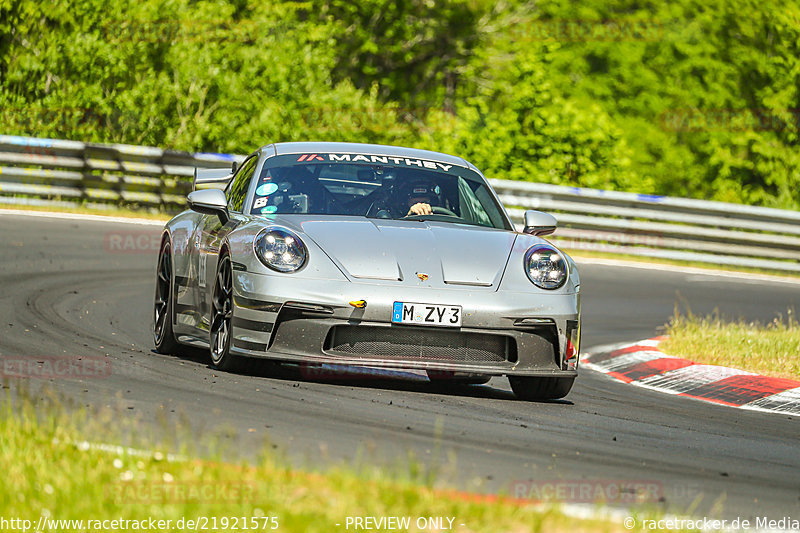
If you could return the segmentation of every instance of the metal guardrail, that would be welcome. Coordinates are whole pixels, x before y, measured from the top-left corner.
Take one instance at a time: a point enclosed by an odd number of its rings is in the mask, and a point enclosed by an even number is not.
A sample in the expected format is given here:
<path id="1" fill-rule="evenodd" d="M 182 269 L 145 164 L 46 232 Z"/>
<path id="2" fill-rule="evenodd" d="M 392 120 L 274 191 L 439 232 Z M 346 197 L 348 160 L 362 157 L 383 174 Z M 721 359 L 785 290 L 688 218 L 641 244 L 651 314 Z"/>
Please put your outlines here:
<path id="1" fill-rule="evenodd" d="M 559 228 L 551 241 L 568 249 L 618 253 L 647 257 L 793 272 L 800 272 L 800 212 L 718 202 L 502 180 L 490 180 L 514 220 L 521 221 L 524 209 L 536 209 L 553 213 L 559 221 Z M 194 168 L 222 168 L 245 158 L 239 155 L 182 152 L 157 148 L 119 144 L 105 144 L 0 135 L 0 203 L 36 205 L 70 205 L 76 201 L 94 207 L 136 206 L 175 211 L 185 206 L 185 195 L 190 191 Z"/>
<path id="2" fill-rule="evenodd" d="M 520 219 L 525 209 L 537 209 L 553 213 L 559 221 L 559 228 L 552 239 L 554 243 L 567 249 L 609 252 L 656 258 L 793 272 L 800 272 L 800 212 L 719 202 L 559 186 L 526 182 L 490 180 L 513 218 Z"/>
<path id="3" fill-rule="evenodd" d="M 185 205 L 185 196 L 191 189 L 194 167 L 216 168 L 228 167 L 235 161 L 243 161 L 243 156 L 224 154 L 183 152 L 158 148 L 118 144 L 105 144 L 0 135 L 0 203 L 45 203 L 54 198 L 80 200 L 93 206 L 131 205 L 172 209 Z M 26 196 L 48 200 L 35 202 L 24 201 Z"/>

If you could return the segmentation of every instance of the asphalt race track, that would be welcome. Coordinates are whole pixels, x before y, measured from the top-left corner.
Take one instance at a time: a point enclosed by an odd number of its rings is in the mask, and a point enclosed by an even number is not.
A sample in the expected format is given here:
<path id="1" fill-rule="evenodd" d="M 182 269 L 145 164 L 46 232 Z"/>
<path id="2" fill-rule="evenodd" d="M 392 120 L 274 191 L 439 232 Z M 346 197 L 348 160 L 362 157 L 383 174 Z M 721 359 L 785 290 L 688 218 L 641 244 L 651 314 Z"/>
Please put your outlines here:
<path id="1" fill-rule="evenodd" d="M 48 384 L 89 406 L 109 406 L 153 422 L 164 415 L 174 423 L 185 417 L 199 434 L 233 427 L 232 447 L 249 456 L 267 439 L 298 464 L 320 465 L 340 459 L 402 464 L 410 452 L 429 465 L 444 464 L 440 475 L 460 490 L 513 491 L 517 482 L 531 480 L 636 480 L 658 484 L 665 508 L 683 512 L 695 501 L 694 515 L 703 516 L 715 505 L 723 517 L 800 517 L 800 421 L 795 417 L 744 411 L 658 393 L 616 382 L 605 376 L 585 369 L 565 402 L 531 403 L 515 400 L 505 379 L 494 379 L 487 385 L 443 391 L 422 380 L 351 380 L 347 382 L 309 381 L 293 370 L 265 368 L 254 375 L 228 374 L 212 370 L 201 352 L 189 351 L 183 356 L 162 356 L 152 352 L 151 315 L 159 227 L 4 214 L 0 213 L 1 244 L 0 295 L 0 356 L 8 357 L 110 356 L 111 374 L 102 378 L 30 380 L 32 384 Z M 724 315 L 769 320 L 792 306 L 800 310 L 800 285 L 627 267 L 586 264 L 581 269 L 583 292 L 583 350 L 602 344 L 639 340 L 657 334 L 679 300 L 699 314 L 719 309 Z M 137 242 L 132 250 L 118 244 Z"/>

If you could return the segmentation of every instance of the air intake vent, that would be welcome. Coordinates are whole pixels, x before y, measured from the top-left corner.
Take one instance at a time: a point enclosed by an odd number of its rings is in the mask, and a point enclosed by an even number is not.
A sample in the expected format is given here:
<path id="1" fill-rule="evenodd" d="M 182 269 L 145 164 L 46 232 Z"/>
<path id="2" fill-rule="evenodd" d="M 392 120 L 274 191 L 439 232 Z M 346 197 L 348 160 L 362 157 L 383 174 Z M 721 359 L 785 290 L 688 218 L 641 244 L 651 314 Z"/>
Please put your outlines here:
<path id="1" fill-rule="evenodd" d="M 508 336 L 440 329 L 429 329 L 409 327 L 341 326 L 336 326 L 330 330 L 325 345 L 325 351 L 333 355 L 375 358 L 488 364 L 516 361 L 516 341 Z"/>

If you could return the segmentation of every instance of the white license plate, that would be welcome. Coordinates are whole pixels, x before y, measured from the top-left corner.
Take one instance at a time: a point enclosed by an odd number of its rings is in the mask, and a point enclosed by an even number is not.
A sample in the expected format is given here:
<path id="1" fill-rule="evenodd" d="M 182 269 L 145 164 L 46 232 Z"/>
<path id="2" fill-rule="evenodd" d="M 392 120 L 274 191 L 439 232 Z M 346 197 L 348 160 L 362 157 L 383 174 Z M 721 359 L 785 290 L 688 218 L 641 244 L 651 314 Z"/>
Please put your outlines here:
<path id="1" fill-rule="evenodd" d="M 393 324 L 394 323 L 437 326 L 460 327 L 462 320 L 462 311 L 461 306 L 450 306 L 420 303 L 400 302 L 394 302 L 393 306 L 392 319 Z"/>

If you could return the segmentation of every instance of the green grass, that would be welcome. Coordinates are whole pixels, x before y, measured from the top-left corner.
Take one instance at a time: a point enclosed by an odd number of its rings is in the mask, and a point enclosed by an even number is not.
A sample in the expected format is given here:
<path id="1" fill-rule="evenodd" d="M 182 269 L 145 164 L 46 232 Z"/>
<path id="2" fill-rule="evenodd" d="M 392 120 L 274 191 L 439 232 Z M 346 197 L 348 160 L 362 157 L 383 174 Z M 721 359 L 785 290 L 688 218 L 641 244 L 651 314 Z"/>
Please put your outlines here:
<path id="1" fill-rule="evenodd" d="M 800 379 L 800 324 L 791 308 L 785 317 L 781 316 L 766 324 L 742 320 L 734 321 L 723 320 L 719 315 L 697 316 L 689 312 L 684 315 L 677 311 L 665 328 L 669 337 L 660 346 L 665 352 L 701 363 L 726 366 L 770 376 Z"/>
<path id="2" fill-rule="evenodd" d="M 627 531 L 622 524 L 608 519 L 581 519 L 566 517 L 554 507 L 535 506 L 508 499 L 488 498 L 438 488 L 420 466 L 407 466 L 404 474 L 383 469 L 340 466 L 318 473 L 294 469 L 271 453 L 263 452 L 258 460 L 249 463 L 220 460 L 222 453 L 212 445 L 203 459 L 186 444 L 186 437 L 176 437 L 168 447 L 148 445 L 142 434 L 150 431 L 136 422 L 109 411 L 89 414 L 85 409 L 69 410 L 46 398 L 29 399 L 30 395 L 17 388 L 13 395 L 7 389 L 0 413 L 0 455 L 2 516 L 31 519 L 35 527 L 40 516 L 63 520 L 152 519 L 172 521 L 163 528 L 177 530 L 178 520 L 216 520 L 215 530 L 223 530 L 224 517 L 230 527 L 237 516 L 239 529 L 243 529 L 242 516 L 249 527 L 272 527 L 268 517 L 275 517 L 281 531 L 314 532 L 346 531 L 347 516 L 411 516 L 411 532 L 418 517 L 454 517 L 454 532 L 566 532 Z M 152 451 L 143 455 L 132 450 L 115 453 L 85 445 L 86 435 L 103 435 L 106 442 L 116 440 L 115 433 Z M 167 448 L 177 449 L 181 457 L 170 458 Z M 74 524 L 58 530 L 77 530 Z"/>

